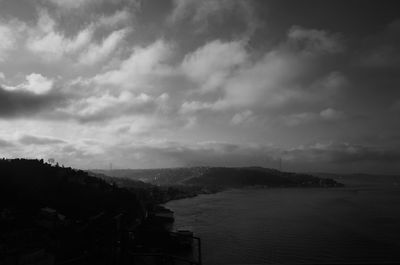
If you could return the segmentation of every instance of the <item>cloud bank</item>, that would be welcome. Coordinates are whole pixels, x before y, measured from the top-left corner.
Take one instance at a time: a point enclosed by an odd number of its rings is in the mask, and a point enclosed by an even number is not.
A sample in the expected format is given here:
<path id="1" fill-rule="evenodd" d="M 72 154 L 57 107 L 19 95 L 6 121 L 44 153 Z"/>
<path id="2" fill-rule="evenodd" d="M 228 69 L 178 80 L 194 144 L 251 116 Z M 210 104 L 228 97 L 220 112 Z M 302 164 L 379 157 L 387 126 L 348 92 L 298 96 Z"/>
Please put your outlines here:
<path id="1" fill-rule="evenodd" d="M 339 23 L 325 24 L 312 17 L 302 18 L 295 16 L 296 10 L 286 9 L 296 20 L 274 15 L 274 5 L 263 1 L 186 1 L 176 0 L 157 6 L 151 1 L 116 0 L 108 1 L 81 0 L 75 1 L 43 0 L 25 5 L 21 0 L 14 0 L 14 9 L 0 10 L 0 140 L 2 156 L 32 156 L 55 157 L 65 164 L 83 168 L 103 167 L 111 162 L 122 167 L 140 167 L 204 165 L 232 166 L 239 165 L 258 165 L 275 167 L 281 157 L 290 170 L 322 170 L 351 172 L 357 169 L 384 172 L 397 172 L 399 159 L 396 149 L 399 145 L 398 105 L 400 100 L 398 70 L 400 65 L 397 54 L 399 25 L 397 17 L 388 22 L 379 21 L 380 29 L 357 29 L 358 35 L 350 31 L 355 24 L 345 28 Z"/>

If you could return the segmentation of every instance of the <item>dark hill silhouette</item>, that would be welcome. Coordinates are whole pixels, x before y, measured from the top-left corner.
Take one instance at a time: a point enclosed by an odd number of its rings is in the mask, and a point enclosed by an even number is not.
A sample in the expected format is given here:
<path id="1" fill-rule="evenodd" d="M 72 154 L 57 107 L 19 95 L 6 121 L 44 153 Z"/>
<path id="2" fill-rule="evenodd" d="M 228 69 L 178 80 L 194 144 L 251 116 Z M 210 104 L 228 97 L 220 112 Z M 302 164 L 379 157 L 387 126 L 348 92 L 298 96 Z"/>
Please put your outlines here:
<path id="1" fill-rule="evenodd" d="M 155 204 L 185 195 L 178 190 L 170 187 L 162 189 L 151 184 L 130 180 L 123 185 L 118 182 L 104 176 L 100 178 L 94 176 L 85 171 L 62 167 L 46 163 L 42 160 L 18 159 L 0 159 L 0 264 L 21 264 L 20 260 L 35 260 L 33 264 L 51 264 L 55 260 L 57 264 L 131 264 L 130 255 L 134 252 L 148 252 L 156 246 L 162 251 L 170 247 L 174 247 L 168 232 L 165 228 L 164 222 L 157 219 L 157 213 L 162 210 L 168 211 Z"/>
<path id="2" fill-rule="evenodd" d="M 12 160 L 2 159 L 0 162 L 0 208 L 13 206 L 14 207 L 35 210 L 45 207 L 50 207 L 56 209 L 70 218 L 78 219 L 87 218 L 100 212 L 113 212 L 122 209 L 135 215 L 140 216 L 143 210 L 139 198 L 133 193 L 128 191 L 127 189 L 119 188 L 101 179 L 91 176 L 85 171 L 51 165 L 41 160 L 13 159 Z"/>

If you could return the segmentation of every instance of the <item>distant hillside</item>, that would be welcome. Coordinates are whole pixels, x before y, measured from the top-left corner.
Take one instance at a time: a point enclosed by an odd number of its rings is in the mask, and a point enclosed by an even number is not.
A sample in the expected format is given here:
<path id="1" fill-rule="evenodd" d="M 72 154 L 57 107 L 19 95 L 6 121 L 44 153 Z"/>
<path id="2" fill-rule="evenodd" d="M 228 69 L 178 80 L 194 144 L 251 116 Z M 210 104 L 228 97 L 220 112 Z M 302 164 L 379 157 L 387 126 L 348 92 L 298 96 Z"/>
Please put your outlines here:
<path id="1" fill-rule="evenodd" d="M 193 197 L 199 194 L 205 194 L 218 192 L 222 189 L 216 188 L 205 187 L 201 185 L 187 185 L 183 184 L 161 185 L 156 185 L 146 182 L 139 180 L 132 179 L 127 177 L 118 177 L 108 176 L 102 173 L 97 172 L 89 171 L 89 175 L 105 180 L 106 182 L 121 188 L 125 188 L 138 196 L 145 202 L 152 204 L 157 204 L 164 203 L 171 200 Z"/>
<path id="2" fill-rule="evenodd" d="M 400 175 L 387 175 L 379 174 L 381 175 L 373 174 L 364 174 L 360 173 L 356 174 L 344 174 L 322 173 L 311 173 L 313 175 L 324 178 L 330 178 L 343 183 L 347 186 L 379 186 L 392 187 L 396 187 L 400 185 Z"/>
<path id="3" fill-rule="evenodd" d="M 120 178 L 125 178 L 133 180 L 140 181 L 151 184 L 160 186 L 173 185 L 184 184 L 189 178 L 199 177 L 203 175 L 208 171 L 209 167 L 192 167 L 188 168 L 172 168 L 150 169 L 129 169 L 107 170 L 103 170 L 95 169 L 89 171 L 96 173 L 100 173 L 108 176 Z"/>
<path id="4" fill-rule="evenodd" d="M 332 179 L 316 177 L 311 175 L 283 172 L 277 170 L 259 167 L 228 168 L 224 167 L 194 167 L 190 168 L 178 168 L 156 169 L 150 169 L 132 170 L 128 169 L 122 170 L 94 170 L 92 171 L 114 177 L 123 178 L 140 181 L 160 186 L 177 185 L 193 185 L 207 187 L 219 187 L 224 188 L 254 186 L 281 187 L 338 187 L 343 185 Z"/>
<path id="5" fill-rule="evenodd" d="M 87 171 L 88 175 L 104 180 L 108 183 L 117 185 L 118 187 L 122 187 L 136 189 L 153 189 L 157 187 L 157 186 L 151 183 L 140 180 L 133 179 L 122 176 L 123 177 L 118 177 L 107 175 L 103 173 L 91 171 Z"/>

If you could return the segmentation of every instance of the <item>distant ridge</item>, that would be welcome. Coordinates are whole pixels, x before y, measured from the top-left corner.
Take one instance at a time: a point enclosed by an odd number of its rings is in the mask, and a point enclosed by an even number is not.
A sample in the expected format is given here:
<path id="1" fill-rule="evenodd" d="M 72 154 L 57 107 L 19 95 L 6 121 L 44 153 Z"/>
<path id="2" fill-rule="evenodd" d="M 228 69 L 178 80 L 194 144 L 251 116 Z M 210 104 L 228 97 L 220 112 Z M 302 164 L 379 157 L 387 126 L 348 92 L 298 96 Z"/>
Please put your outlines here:
<path id="1" fill-rule="evenodd" d="M 226 188 L 236 187 L 255 186 L 280 187 L 340 187 L 344 185 L 330 178 L 324 178 L 313 176 L 309 174 L 303 174 L 284 172 L 274 169 L 258 167 L 189 167 L 187 168 L 172 168 L 150 169 L 130 169 L 108 170 L 91 170 L 92 172 L 99 173 L 112 177 L 120 178 L 124 178 L 160 186 L 179 185 L 195 185 L 211 187 L 216 186 Z"/>

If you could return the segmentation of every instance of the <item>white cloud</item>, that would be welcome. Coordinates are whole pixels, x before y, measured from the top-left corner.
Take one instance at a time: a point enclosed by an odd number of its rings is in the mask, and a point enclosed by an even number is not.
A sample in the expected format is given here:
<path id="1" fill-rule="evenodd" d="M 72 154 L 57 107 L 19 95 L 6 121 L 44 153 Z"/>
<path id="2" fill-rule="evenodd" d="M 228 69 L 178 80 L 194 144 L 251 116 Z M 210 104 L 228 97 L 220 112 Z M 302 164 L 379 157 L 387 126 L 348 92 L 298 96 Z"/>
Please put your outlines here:
<path id="1" fill-rule="evenodd" d="M 53 59 L 58 59 L 62 57 L 63 53 L 62 42 L 63 44 L 63 38 L 61 35 L 54 33 L 50 33 L 40 38 L 38 38 L 34 39 L 28 43 L 28 49 L 36 53 L 39 53 L 45 55 L 44 59 L 48 60 Z"/>
<path id="2" fill-rule="evenodd" d="M 41 58 L 48 61 L 54 61 L 69 58 L 83 65 L 92 65 L 102 61 L 116 51 L 118 47 L 129 32 L 128 28 L 125 28 L 113 31 L 97 44 L 95 39 L 95 33 L 97 34 L 100 29 L 106 27 L 107 31 L 111 28 L 116 28 L 123 24 L 121 23 L 129 18 L 129 13 L 125 10 L 118 11 L 110 16 L 102 16 L 84 28 L 79 31 L 74 35 L 68 37 L 57 28 L 57 23 L 49 14 L 47 10 L 43 9 L 39 11 L 39 18 L 36 26 L 29 29 L 28 34 L 29 36 L 26 43 L 26 47 L 35 54 L 40 55 Z"/>
<path id="3" fill-rule="evenodd" d="M 8 56 L 8 53 L 15 48 L 16 43 L 18 34 L 21 29 L 22 25 L 18 25 L 16 22 L 4 23 L 0 20 L 0 62 L 5 61 Z"/>
<path id="4" fill-rule="evenodd" d="M 76 38 L 64 40 L 64 46 L 65 52 L 70 53 L 83 49 L 86 45 L 92 41 L 93 33 L 93 28 L 92 30 L 91 26 L 80 31 L 75 37 Z"/>
<path id="5" fill-rule="evenodd" d="M 247 108 L 257 106 L 263 108 L 277 108 L 289 105 L 292 103 L 313 103 L 330 98 L 342 87 L 348 83 L 345 77 L 340 72 L 333 72 L 322 78 L 315 75 L 315 68 L 319 65 L 321 57 L 333 52 L 336 53 L 339 49 L 336 45 L 336 38 L 323 31 L 307 30 L 298 28 L 289 32 L 288 38 L 285 42 L 266 53 L 262 57 L 251 62 L 243 61 L 231 75 L 221 82 L 224 92 L 224 96 L 217 101 L 215 107 L 217 109 L 225 109 L 235 107 Z M 307 45 L 300 47 L 292 47 L 293 40 L 300 41 L 305 41 Z"/>
<path id="6" fill-rule="evenodd" d="M 58 7 L 65 9 L 65 10 L 74 11 L 79 8 L 84 8 L 87 6 L 95 4 L 110 3 L 120 3 L 122 2 L 126 4 L 130 4 L 137 5 L 139 1 L 135 0 L 44 0 Z"/>
<path id="7" fill-rule="evenodd" d="M 23 90 L 35 93 L 36 94 L 44 94 L 48 92 L 52 89 L 54 81 L 40 74 L 35 73 L 31 73 L 25 77 L 26 81 L 16 86 L 3 86 L 8 90 Z"/>
<path id="8" fill-rule="evenodd" d="M 253 116 L 253 112 L 249 110 L 245 110 L 245 111 L 237 113 L 232 117 L 231 123 L 235 125 L 241 124 L 248 121 L 254 121 L 255 117 Z"/>
<path id="9" fill-rule="evenodd" d="M 325 120 L 331 120 L 331 121 L 343 119 L 345 116 L 344 112 L 336 110 L 331 108 L 329 108 L 322 110 L 320 113 L 320 117 L 324 119 Z"/>
<path id="10" fill-rule="evenodd" d="M 103 40 L 101 44 L 91 44 L 87 50 L 80 55 L 79 60 L 80 63 L 90 65 L 100 62 L 104 60 L 112 53 L 117 49 L 117 47 L 125 37 L 127 33 L 127 29 L 122 29 L 113 32 Z"/>
<path id="11" fill-rule="evenodd" d="M 56 30 L 56 22 L 51 18 L 46 10 L 40 10 L 39 17 L 36 27 L 31 28 L 29 31 L 29 37 L 26 44 L 28 49 L 33 52 L 42 56 L 43 59 L 48 60 L 54 60 L 63 58 L 66 55 L 78 52 L 87 46 L 92 41 L 94 29 L 91 25 L 77 33 L 75 37 L 69 38 L 65 37 L 64 35 Z"/>
<path id="12" fill-rule="evenodd" d="M 37 25 L 36 25 L 38 29 L 39 30 L 44 33 L 49 33 L 53 31 L 56 25 L 56 23 L 54 19 L 50 17 L 49 13 L 48 13 L 47 9 L 39 9 L 38 12 L 39 17 L 38 18 Z"/>
<path id="13" fill-rule="evenodd" d="M 120 64 L 119 69 L 109 71 L 103 74 L 100 74 L 93 78 L 97 84 L 110 85 L 114 85 L 124 89 L 141 89 L 142 91 L 147 89 L 153 79 L 152 77 L 168 72 L 171 69 L 163 63 L 169 58 L 173 48 L 163 40 L 159 40 L 146 47 L 135 47 L 129 58 L 125 60 Z"/>
<path id="14" fill-rule="evenodd" d="M 113 91 L 118 94 L 125 90 L 135 94 L 145 93 L 153 98 L 163 92 L 172 93 L 169 110 L 176 111 L 180 114 L 180 119 L 196 121 L 200 112 L 225 110 L 230 116 L 231 124 L 238 124 L 253 120 L 260 112 L 265 112 L 267 108 L 283 108 L 294 103 L 317 105 L 329 98 L 333 98 L 338 89 L 347 81 L 343 75 L 337 72 L 333 72 L 323 77 L 315 76 L 313 70 L 318 63 L 316 56 L 309 56 L 298 49 L 290 50 L 286 44 L 279 45 L 259 58 L 251 57 L 246 49 L 246 41 L 236 41 L 224 42 L 217 40 L 209 42 L 185 56 L 181 63 L 173 67 L 169 62 L 174 48 L 168 43 L 161 39 L 145 47 L 135 47 L 129 57 L 122 61 L 115 69 L 97 75 L 84 85 L 94 87 L 96 91 Z M 309 113 L 303 112 L 287 119 L 286 123 L 292 126 L 313 118 L 306 117 Z M 327 120 L 329 115 L 334 116 L 332 111 L 328 110 L 321 113 Z M 322 120 L 322 116 L 318 113 L 311 113 L 316 120 Z M 176 77 L 174 85 L 168 83 L 172 75 Z M 178 117 L 164 117 L 170 120 Z M 202 94 L 192 93 L 199 90 Z M 150 111 L 156 111 L 153 106 Z M 190 79 L 191 83 L 184 82 Z M 187 90 L 194 87 L 197 89 Z"/>
<path id="15" fill-rule="evenodd" d="M 13 35 L 12 30 L 7 27 L 3 25 L 0 25 L 0 62 L 3 61 L 4 61 L 7 52 L 12 49 L 15 41 L 15 37 Z"/>
<path id="16" fill-rule="evenodd" d="M 185 101 L 182 105 L 180 109 L 180 113 L 184 114 L 188 114 L 195 113 L 202 110 L 212 110 L 214 105 L 212 103 L 206 102 L 193 101 L 187 102 Z"/>
<path id="17" fill-rule="evenodd" d="M 85 102 L 84 106 L 78 112 L 79 115 L 84 116 L 92 116 L 110 109 L 122 109 L 125 107 L 130 105 L 133 106 L 136 104 L 144 104 L 148 103 L 152 101 L 151 97 L 146 94 L 141 94 L 137 96 L 127 91 L 125 91 L 117 96 L 113 96 L 109 94 L 105 94 L 100 96 L 93 96 L 88 98 L 84 100 Z M 78 107 L 81 104 L 77 104 Z"/>
<path id="18" fill-rule="evenodd" d="M 330 40 L 329 35 L 319 31 L 307 30 L 302 29 L 303 33 L 297 33 L 289 37 L 286 42 L 266 53 L 260 58 L 251 58 L 246 49 L 244 41 L 223 42 L 219 41 L 210 42 L 199 48 L 194 52 L 186 55 L 181 66 L 182 72 L 197 85 L 199 91 L 205 92 L 214 91 L 218 88 L 221 88 L 222 95 L 215 101 L 213 107 L 206 104 L 197 104 L 197 108 L 219 109 L 259 107 L 264 108 L 272 108 L 281 107 L 292 102 L 314 102 L 332 96 L 338 87 L 343 86 L 346 82 L 345 76 L 337 72 L 330 73 L 327 77 L 315 81 L 314 70 L 318 62 L 314 54 L 308 55 L 313 52 L 318 53 L 322 49 L 334 49 L 329 45 L 324 43 Z M 324 45 L 320 44 L 304 48 L 303 50 L 290 46 L 291 38 L 300 39 L 307 38 L 323 40 Z"/>
<path id="19" fill-rule="evenodd" d="M 227 80 L 224 85 L 225 97 L 216 104 L 221 108 L 240 107 L 249 107 L 257 105 L 267 107 L 272 107 L 281 106 L 287 102 L 299 96 L 300 91 L 296 89 L 297 84 L 295 82 L 307 69 L 306 62 L 303 62 L 297 57 L 274 51 L 267 54 L 260 60 L 251 65 L 247 65 L 238 70 L 234 75 Z"/>
<path id="20" fill-rule="evenodd" d="M 157 97 L 151 96 L 145 93 L 136 94 L 129 91 L 123 91 L 120 93 L 113 93 L 104 92 L 100 95 L 96 96 L 90 96 L 74 102 L 67 107 L 59 110 L 59 112 L 64 114 L 68 117 L 75 119 L 81 122 L 103 121 L 113 119 L 117 119 L 126 116 L 138 116 L 149 113 L 154 113 L 158 111 L 162 111 L 168 100 L 168 94 L 163 94 Z"/>
<path id="21" fill-rule="evenodd" d="M 5 79 L 5 74 L 2 72 L 0 72 L 0 79 Z"/>
<path id="22" fill-rule="evenodd" d="M 194 21 L 201 21 L 207 18 L 211 14 L 222 10 L 232 5 L 234 1 L 207 1 L 185 0 L 174 0 L 174 8 L 169 18 L 171 21 L 176 22 L 191 15 Z"/>
<path id="23" fill-rule="evenodd" d="M 40 94 L 45 93 L 51 90 L 53 85 L 53 80 L 45 77 L 40 74 L 33 73 L 27 76 L 26 77 L 27 83 L 25 83 L 24 88 L 29 91 L 31 91 L 37 94 Z"/>
<path id="24" fill-rule="evenodd" d="M 189 78 L 200 85 L 202 90 L 206 92 L 214 90 L 223 84 L 234 68 L 244 63 L 248 56 L 244 47 L 244 43 L 239 41 L 226 42 L 224 43 L 218 40 L 208 43 L 192 53 L 186 55 L 182 63 L 182 70 Z"/>
<path id="25" fill-rule="evenodd" d="M 296 113 L 288 115 L 283 116 L 282 119 L 283 123 L 287 126 L 292 127 L 304 124 L 307 124 L 315 122 L 336 122 L 341 120 L 345 118 L 345 113 L 331 108 L 326 108 L 328 109 L 321 110 L 319 113 L 311 112 Z"/>
<path id="26" fill-rule="evenodd" d="M 217 22 L 224 21 L 220 19 L 228 13 L 232 17 L 238 18 L 241 21 L 246 25 L 246 35 L 253 33 L 258 24 L 251 2 L 247 1 L 227 0 L 221 0 L 217 1 L 211 0 L 173 0 L 174 7 L 168 18 L 168 21 L 173 24 L 180 23 L 181 21 L 189 18 L 191 22 L 197 25 L 199 31 L 204 31 L 210 25 L 208 25 L 212 19 Z"/>

